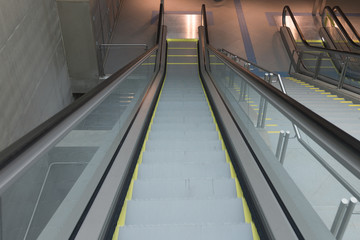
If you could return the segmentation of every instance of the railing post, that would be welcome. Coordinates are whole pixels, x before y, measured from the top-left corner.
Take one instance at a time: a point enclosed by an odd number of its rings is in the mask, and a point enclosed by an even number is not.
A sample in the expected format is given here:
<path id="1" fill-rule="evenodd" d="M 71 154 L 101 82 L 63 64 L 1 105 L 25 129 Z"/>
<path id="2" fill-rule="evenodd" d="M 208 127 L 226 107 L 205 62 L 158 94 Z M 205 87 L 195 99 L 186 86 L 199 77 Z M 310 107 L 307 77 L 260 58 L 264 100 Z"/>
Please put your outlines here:
<path id="1" fill-rule="evenodd" d="M 275 74 L 271 73 L 269 75 L 268 83 L 270 83 L 271 85 L 272 80 L 274 76 L 274 75 Z"/>
<path id="2" fill-rule="evenodd" d="M 337 211 L 332 225 L 330 230 L 333 235 L 336 236 L 338 232 L 340 225 L 345 213 L 347 205 L 348 205 L 349 201 L 345 198 L 343 198 L 340 202 L 339 206 Z"/>
<path id="3" fill-rule="evenodd" d="M 285 136 L 285 131 L 281 130 L 279 136 L 277 146 L 276 152 L 275 154 L 276 158 L 278 158 L 279 160 L 281 150 Z"/>
<path id="4" fill-rule="evenodd" d="M 345 62 L 344 61 L 343 65 L 339 81 L 337 88 L 340 89 L 342 89 L 345 78 L 346 72 L 350 58 L 349 60 L 349 57 L 346 57 Z"/>
<path id="5" fill-rule="evenodd" d="M 300 51 L 298 54 L 298 59 L 296 60 L 298 60 L 295 68 L 295 72 L 299 72 L 300 69 L 300 65 L 301 59 L 303 55 L 304 54 Z"/>
<path id="6" fill-rule="evenodd" d="M 317 58 L 315 71 L 313 79 L 317 79 L 318 76 L 320 71 L 321 63 L 323 55 L 323 53 L 320 53 L 320 54 Z"/>
<path id="7" fill-rule="evenodd" d="M 345 232 L 347 226 L 349 222 L 354 209 L 358 201 L 357 200 L 355 197 L 351 197 L 345 213 L 338 231 L 336 237 L 337 240 L 341 240 Z"/>
<path id="8" fill-rule="evenodd" d="M 289 131 L 286 131 L 285 134 L 284 142 L 283 143 L 282 150 L 280 156 L 280 163 L 283 165 L 287 149 L 290 133 Z"/>
<path id="9" fill-rule="evenodd" d="M 265 99 L 262 97 L 261 96 L 259 110 L 258 114 L 257 123 L 256 127 L 259 128 L 261 127 L 261 125 L 263 117 L 263 112 L 265 103 Z"/>
<path id="10" fill-rule="evenodd" d="M 96 41 L 96 45 L 98 46 L 98 61 L 99 73 L 99 77 L 103 77 L 105 76 L 104 65 L 103 52 L 102 45 L 97 42 Z"/>
<path id="11" fill-rule="evenodd" d="M 266 99 L 264 99 L 264 105 L 263 110 L 261 123 L 260 127 L 263 128 L 265 127 L 265 122 L 267 113 L 267 109 L 268 103 Z"/>

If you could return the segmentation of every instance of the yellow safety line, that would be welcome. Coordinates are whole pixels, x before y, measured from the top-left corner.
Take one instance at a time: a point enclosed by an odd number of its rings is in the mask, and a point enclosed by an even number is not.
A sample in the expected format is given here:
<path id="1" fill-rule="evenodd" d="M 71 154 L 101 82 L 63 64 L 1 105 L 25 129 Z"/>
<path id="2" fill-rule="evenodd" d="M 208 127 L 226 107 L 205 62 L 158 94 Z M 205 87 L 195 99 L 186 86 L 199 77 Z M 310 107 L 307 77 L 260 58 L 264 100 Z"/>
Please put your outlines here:
<path id="1" fill-rule="evenodd" d="M 319 59 L 316 58 L 305 58 L 302 60 L 315 61 Z M 323 58 L 320 60 L 328 60 L 328 61 L 332 59 L 328 58 Z"/>
<path id="2" fill-rule="evenodd" d="M 272 134 L 280 133 L 280 131 L 267 131 L 267 133 Z"/>
<path id="3" fill-rule="evenodd" d="M 322 40 L 306 40 L 307 42 L 318 43 L 322 43 Z M 296 40 L 296 42 L 303 42 L 300 40 Z"/>
<path id="4" fill-rule="evenodd" d="M 196 65 L 199 63 L 166 63 L 169 65 Z"/>
<path id="5" fill-rule="evenodd" d="M 178 47 L 170 47 L 167 49 L 178 49 L 183 50 L 192 49 L 193 50 L 198 48 L 192 48 Z"/>
<path id="6" fill-rule="evenodd" d="M 197 55 L 168 55 L 168 57 L 197 57 Z"/>
<path id="7" fill-rule="evenodd" d="M 170 38 L 166 40 L 169 42 L 196 42 L 199 40 L 197 39 L 172 39 Z"/>

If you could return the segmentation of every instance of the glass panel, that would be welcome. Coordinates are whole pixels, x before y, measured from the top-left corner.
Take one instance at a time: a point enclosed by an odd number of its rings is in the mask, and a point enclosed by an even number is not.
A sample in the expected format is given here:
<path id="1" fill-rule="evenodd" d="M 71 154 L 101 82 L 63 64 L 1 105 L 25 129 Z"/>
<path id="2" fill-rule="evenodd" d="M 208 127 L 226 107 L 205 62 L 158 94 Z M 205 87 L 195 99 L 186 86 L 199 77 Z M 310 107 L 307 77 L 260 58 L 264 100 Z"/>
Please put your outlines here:
<path id="1" fill-rule="evenodd" d="M 238 116 L 238 120 L 245 126 L 242 130 L 250 144 L 256 144 L 257 147 L 253 149 L 256 155 L 260 154 L 265 155 L 271 166 L 283 168 L 288 174 L 288 178 L 281 180 L 285 182 L 291 178 L 325 224 L 330 229 L 332 223 L 334 219 L 337 208 L 342 198 L 348 198 L 360 191 L 360 181 L 359 176 L 354 175 L 346 169 L 321 147 L 308 136 L 300 130 L 300 135 L 295 134 L 297 127 L 293 125 L 292 121 L 258 92 L 248 84 L 243 77 L 235 72 L 214 55 L 210 59 L 211 71 L 211 75 L 224 98 L 228 101 L 232 108 Z M 353 214 L 344 239 L 356 239 L 360 233 L 360 222 L 359 207 L 357 207 Z M 277 152 L 278 147 L 279 137 L 282 131 L 289 133 L 289 142 L 282 155 L 281 151 Z M 346 180 L 341 182 L 333 176 L 338 174 Z M 346 183 L 356 190 L 351 193 L 347 190 Z M 318 156 L 323 159 L 323 164 L 314 156 Z M 329 165 L 331 169 L 324 167 L 324 165 Z"/>
<path id="2" fill-rule="evenodd" d="M 129 117 L 141 101 L 154 74 L 155 58 L 151 56 L 129 75 L 107 96 L 80 121 L 61 139 L 40 157 L 24 172 L 18 175 L 0 194 L 1 203 L 0 208 L 1 217 L 0 226 L 0 239 L 37 239 L 46 227 L 47 231 L 46 239 L 52 239 L 51 233 L 55 235 L 68 224 L 72 228 L 67 230 L 72 231 L 89 200 L 112 157 L 119 143 Z"/>
<path id="3" fill-rule="evenodd" d="M 338 55 L 331 54 L 325 54 L 321 62 L 319 71 L 319 75 L 322 75 L 328 77 L 337 81 L 341 78 L 341 71 L 343 62 L 342 58 Z"/>

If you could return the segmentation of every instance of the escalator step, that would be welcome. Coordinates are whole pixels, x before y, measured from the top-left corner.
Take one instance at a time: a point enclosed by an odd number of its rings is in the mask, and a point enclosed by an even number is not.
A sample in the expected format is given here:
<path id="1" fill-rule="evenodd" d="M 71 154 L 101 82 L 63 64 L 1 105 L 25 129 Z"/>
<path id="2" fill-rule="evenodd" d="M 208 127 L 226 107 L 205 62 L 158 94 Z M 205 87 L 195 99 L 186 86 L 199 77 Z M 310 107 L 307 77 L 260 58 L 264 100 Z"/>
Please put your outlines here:
<path id="1" fill-rule="evenodd" d="M 164 178 L 164 182 L 168 178 L 179 178 L 183 179 L 188 178 L 206 178 L 211 177 L 215 178 L 222 177 L 226 177 L 230 178 L 231 176 L 229 165 L 226 162 L 222 163 L 192 163 L 194 162 L 187 163 L 171 162 L 173 163 L 153 164 L 140 164 L 138 172 L 138 179 Z"/>
<path id="2" fill-rule="evenodd" d="M 151 131 L 163 131 L 170 132 L 174 130 L 179 131 L 201 131 L 205 130 L 212 131 L 216 131 L 215 125 L 213 122 L 203 123 L 175 123 L 177 122 L 171 123 L 172 122 L 166 123 L 159 123 L 155 120 L 151 127 Z"/>
<path id="3" fill-rule="evenodd" d="M 126 225 L 141 225 L 174 224 L 224 224 L 239 223 L 244 222 L 244 216 L 242 203 L 242 199 L 201 199 L 181 200 L 177 199 L 167 200 L 131 200 L 127 202 Z"/>
<path id="4" fill-rule="evenodd" d="M 217 150 L 219 151 L 208 151 L 204 152 L 200 151 L 190 151 L 192 152 L 179 151 L 175 152 L 171 151 L 151 151 L 153 152 L 145 151 L 143 154 L 142 160 L 142 164 L 151 163 L 163 163 L 168 162 L 166 163 L 175 162 L 208 162 L 212 163 L 216 162 L 220 162 L 224 163 L 226 160 L 224 151 Z"/>
<path id="5" fill-rule="evenodd" d="M 142 240 L 146 239 L 167 240 L 171 239 L 172 240 L 218 240 L 222 239 L 231 240 L 248 240 L 252 239 L 251 225 L 244 223 L 240 223 L 238 224 L 224 224 L 220 225 L 216 224 L 206 225 L 181 225 L 135 226 L 128 226 L 120 228 L 119 235 L 119 240 Z"/>
<path id="6" fill-rule="evenodd" d="M 147 142 L 146 147 L 146 151 L 164 150 L 185 151 L 196 151 L 217 150 L 221 150 L 222 148 L 221 142 L 218 140 L 213 141 L 207 140 L 198 141 L 190 140 L 181 140 L 177 139 L 172 141 L 162 140 L 152 140 Z"/>
<path id="7" fill-rule="evenodd" d="M 184 199 L 195 198 L 236 198 L 237 196 L 235 184 L 235 180 L 228 178 L 207 178 L 205 179 L 192 178 L 188 179 L 181 179 L 183 180 L 170 179 L 166 181 L 156 179 L 144 180 L 140 179 L 134 182 L 134 185 L 132 199 L 179 199 L 186 198 Z"/>
<path id="8" fill-rule="evenodd" d="M 195 131 L 197 132 L 191 131 L 173 131 L 169 132 L 163 131 L 151 131 L 149 135 L 149 141 L 156 140 L 172 140 L 174 139 L 185 140 L 189 139 L 194 140 L 201 140 L 206 139 L 206 141 L 217 141 L 219 140 L 219 136 L 217 132 L 213 131 Z"/>

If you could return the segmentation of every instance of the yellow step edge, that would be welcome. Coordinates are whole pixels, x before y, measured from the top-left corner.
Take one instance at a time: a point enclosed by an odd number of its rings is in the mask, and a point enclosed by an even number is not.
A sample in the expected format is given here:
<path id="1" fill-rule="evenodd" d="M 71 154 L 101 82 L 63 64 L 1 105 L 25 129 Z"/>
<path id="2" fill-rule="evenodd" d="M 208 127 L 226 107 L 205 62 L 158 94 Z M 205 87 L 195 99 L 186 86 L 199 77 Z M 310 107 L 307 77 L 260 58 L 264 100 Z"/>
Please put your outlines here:
<path id="1" fill-rule="evenodd" d="M 139 165 L 137 162 L 134 172 L 133 177 L 134 180 L 137 180 L 138 175 L 138 171 Z"/>
<path id="2" fill-rule="evenodd" d="M 230 157 L 226 149 L 225 152 L 226 162 L 229 163 L 230 161 Z"/>
<path id="3" fill-rule="evenodd" d="M 131 200 L 132 198 L 133 193 L 134 179 L 132 179 L 130 184 L 129 187 L 127 194 L 125 199 L 127 200 Z"/>
<path id="4" fill-rule="evenodd" d="M 196 65 L 199 63 L 169 63 L 169 62 L 166 64 L 171 65 Z"/>
<path id="5" fill-rule="evenodd" d="M 230 168 L 231 177 L 234 179 L 236 178 L 236 174 L 232 164 L 230 160 L 229 164 Z"/>
<path id="6" fill-rule="evenodd" d="M 360 104 L 349 104 L 351 105 L 347 105 L 350 107 L 360 107 Z"/>
<path id="7" fill-rule="evenodd" d="M 199 40 L 197 39 L 184 39 L 186 38 L 182 39 L 180 39 L 170 38 L 166 40 L 169 42 L 196 42 Z"/>
<path id="8" fill-rule="evenodd" d="M 255 224 L 254 224 L 252 220 L 251 225 L 251 227 L 253 236 L 253 240 L 260 240 L 260 238 L 257 231 Z"/>
<path id="9" fill-rule="evenodd" d="M 245 222 L 247 223 L 251 223 L 252 221 L 252 219 L 251 214 L 246 201 L 243 197 L 242 199 L 244 211 Z"/>
<path id="10" fill-rule="evenodd" d="M 344 100 L 344 98 L 333 98 L 333 100 Z"/>
<path id="11" fill-rule="evenodd" d="M 127 208 L 127 200 L 125 200 L 123 205 L 122 208 L 119 219 L 118 218 L 117 226 L 119 226 L 120 227 L 125 225 L 125 221 Z"/>
<path id="12" fill-rule="evenodd" d="M 197 51 L 197 48 L 193 48 L 179 47 L 168 47 L 168 49 L 183 50 L 192 50 L 196 49 Z"/>
<path id="13" fill-rule="evenodd" d="M 327 97 L 331 97 L 336 98 L 338 96 L 336 95 L 327 95 Z"/>
<path id="14" fill-rule="evenodd" d="M 354 102 L 350 101 L 341 101 L 341 103 L 348 103 L 352 104 Z"/>
<path id="15" fill-rule="evenodd" d="M 306 40 L 306 42 L 320 43 L 324 42 L 321 40 Z M 296 40 L 296 42 L 300 42 L 301 44 L 302 40 Z"/>
<path id="16" fill-rule="evenodd" d="M 325 92 L 325 90 L 315 90 L 315 92 Z"/>
<path id="17" fill-rule="evenodd" d="M 243 192 L 239 183 L 238 179 L 236 178 L 235 177 L 235 182 L 237 194 L 238 199 L 239 198 L 243 198 L 244 196 L 243 197 Z"/>
<path id="18" fill-rule="evenodd" d="M 112 240 L 118 240 L 119 231 L 120 227 L 120 225 L 117 225 L 115 231 L 113 235 Z"/>
<path id="19" fill-rule="evenodd" d="M 271 134 L 280 133 L 280 131 L 267 131 L 267 133 Z"/>
<path id="20" fill-rule="evenodd" d="M 168 57 L 197 57 L 197 55 L 168 55 Z"/>
<path id="21" fill-rule="evenodd" d="M 270 127 L 274 127 L 279 125 L 277 124 L 266 124 L 265 126 Z"/>
<path id="22" fill-rule="evenodd" d="M 322 92 L 321 94 L 327 95 L 328 94 L 332 94 L 329 92 Z"/>

